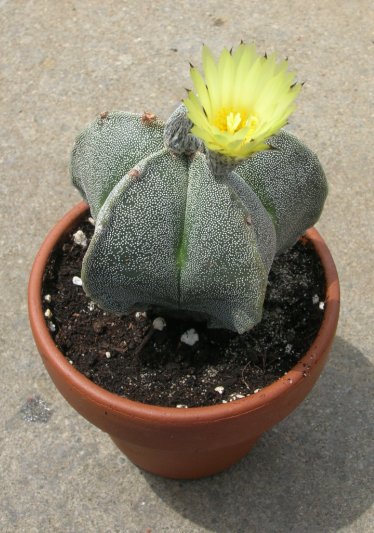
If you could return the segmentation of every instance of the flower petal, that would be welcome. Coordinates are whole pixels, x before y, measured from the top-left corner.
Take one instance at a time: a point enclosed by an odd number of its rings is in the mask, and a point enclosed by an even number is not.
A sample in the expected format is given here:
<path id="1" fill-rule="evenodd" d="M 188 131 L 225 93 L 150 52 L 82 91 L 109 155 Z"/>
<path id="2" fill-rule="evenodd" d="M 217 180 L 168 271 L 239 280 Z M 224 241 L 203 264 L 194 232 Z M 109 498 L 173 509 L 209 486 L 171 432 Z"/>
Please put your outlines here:
<path id="1" fill-rule="evenodd" d="M 204 45 L 202 53 L 203 65 L 205 77 L 211 101 L 212 109 L 217 109 L 219 105 L 220 95 L 219 79 L 217 67 L 215 63 L 214 59 L 208 47 Z"/>
<path id="2" fill-rule="evenodd" d="M 199 71 L 195 68 L 191 68 L 190 73 L 191 78 L 193 82 L 198 96 L 201 102 L 201 104 L 209 118 L 212 116 L 211 102 L 209 93 L 206 85 Z"/>

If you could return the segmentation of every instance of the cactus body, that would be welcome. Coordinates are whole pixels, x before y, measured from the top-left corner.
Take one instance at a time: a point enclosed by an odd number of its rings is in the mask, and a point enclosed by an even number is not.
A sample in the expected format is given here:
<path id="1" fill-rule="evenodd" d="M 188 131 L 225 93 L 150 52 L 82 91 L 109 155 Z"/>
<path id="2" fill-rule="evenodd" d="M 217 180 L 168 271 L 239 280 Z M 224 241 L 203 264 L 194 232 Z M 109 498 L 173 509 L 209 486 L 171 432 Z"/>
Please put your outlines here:
<path id="1" fill-rule="evenodd" d="M 82 132 L 77 138 L 73 150 L 70 170 L 73 184 L 77 187 L 84 199 L 89 203 L 92 215 L 95 219 L 110 192 L 123 176 L 141 160 L 152 153 L 164 148 L 163 135 L 163 126 L 157 121 L 149 123 L 144 123 L 139 115 L 121 112 L 106 113 L 104 118 L 99 117 Z"/>
<path id="2" fill-rule="evenodd" d="M 82 279 L 86 293 L 103 308 L 121 314 L 140 309 L 179 313 L 184 312 L 207 320 L 210 327 L 223 327 L 243 333 L 260 321 L 269 271 L 275 254 L 290 245 L 319 218 L 326 194 L 326 183 L 323 171 L 315 155 L 290 134 L 283 131 L 269 140 L 273 149 L 258 153 L 238 165 L 234 171 L 214 173 L 203 146 L 189 133 L 183 108 L 172 115 L 165 127 L 159 122 L 143 123 L 140 115 L 114 113 L 97 120 L 78 137 L 72 156 L 71 171 L 73 182 L 90 205 L 92 214 L 96 219 L 96 228 L 82 265 Z"/>
<path id="3" fill-rule="evenodd" d="M 278 134 L 268 139 L 267 144 L 271 145 L 271 150 L 258 152 L 248 159 L 240 163 L 235 170 L 255 192 L 272 217 L 277 237 L 277 253 L 285 250 L 295 243 L 297 239 L 301 235 L 319 219 L 328 191 L 325 175 L 317 156 L 293 135 L 282 129 Z"/>

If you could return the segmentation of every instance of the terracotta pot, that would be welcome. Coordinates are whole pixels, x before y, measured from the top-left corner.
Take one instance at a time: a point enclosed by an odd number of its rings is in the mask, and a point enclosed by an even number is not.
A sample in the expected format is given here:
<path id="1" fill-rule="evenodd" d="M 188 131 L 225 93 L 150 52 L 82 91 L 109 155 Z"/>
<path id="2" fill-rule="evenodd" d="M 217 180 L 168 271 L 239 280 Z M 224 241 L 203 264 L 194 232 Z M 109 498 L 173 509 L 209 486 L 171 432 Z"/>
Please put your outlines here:
<path id="1" fill-rule="evenodd" d="M 72 367 L 55 345 L 46 324 L 42 309 L 41 292 L 43 276 L 48 259 L 55 246 L 88 210 L 87 204 L 81 202 L 64 216 L 62 220 L 51 230 L 41 247 L 34 262 L 29 284 L 29 317 L 34 338 L 46 368 L 59 391 L 74 408 L 88 420 L 110 435 L 114 442 L 131 461 L 145 470 L 166 477 L 184 479 L 192 479 L 215 474 L 227 468 L 245 456 L 262 434 L 293 411 L 307 395 L 319 376 L 326 361 L 334 336 L 338 320 L 339 308 L 339 282 L 334 262 L 324 241 L 315 229 L 308 230 L 306 236 L 313 244 L 324 266 L 327 290 L 324 319 L 317 337 L 308 351 L 296 366 L 283 377 L 258 393 L 230 403 L 212 406 L 183 409 L 158 407 L 129 400 L 102 389 Z"/>

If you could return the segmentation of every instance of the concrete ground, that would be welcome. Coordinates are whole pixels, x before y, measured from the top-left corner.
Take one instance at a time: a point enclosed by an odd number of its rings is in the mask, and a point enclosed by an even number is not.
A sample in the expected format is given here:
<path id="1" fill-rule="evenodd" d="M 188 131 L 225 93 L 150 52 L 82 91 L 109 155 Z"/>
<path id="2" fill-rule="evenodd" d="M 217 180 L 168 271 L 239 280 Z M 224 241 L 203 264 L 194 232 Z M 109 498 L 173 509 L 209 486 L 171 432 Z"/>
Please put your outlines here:
<path id="1" fill-rule="evenodd" d="M 5 532 L 77 532 L 280 533 L 373 532 L 373 450 L 372 446 L 373 344 L 373 195 L 372 100 L 369 70 L 373 54 L 372 17 L 369 0 L 212 1 L 72 0 L 0 0 L 1 136 L 1 297 L 1 446 L 0 531 Z M 166 118 L 184 95 L 184 87 L 190 87 L 188 61 L 199 64 L 201 44 L 205 42 L 216 52 L 241 40 L 258 42 L 259 50 L 283 54 L 306 82 L 297 111 L 291 119 L 292 130 L 319 154 L 330 183 L 330 194 L 319 227 L 333 252 L 342 282 L 342 309 L 339 329 L 329 364 L 310 397 L 294 414 L 262 438 L 250 455 L 231 470 L 216 477 L 194 482 L 167 481 L 141 472 L 121 456 L 108 437 L 76 414 L 54 388 L 42 365 L 29 330 L 26 306 L 26 286 L 33 258 L 48 229 L 79 199 L 68 180 L 68 157 L 75 135 L 99 112 L 112 109 L 149 110 Z"/>

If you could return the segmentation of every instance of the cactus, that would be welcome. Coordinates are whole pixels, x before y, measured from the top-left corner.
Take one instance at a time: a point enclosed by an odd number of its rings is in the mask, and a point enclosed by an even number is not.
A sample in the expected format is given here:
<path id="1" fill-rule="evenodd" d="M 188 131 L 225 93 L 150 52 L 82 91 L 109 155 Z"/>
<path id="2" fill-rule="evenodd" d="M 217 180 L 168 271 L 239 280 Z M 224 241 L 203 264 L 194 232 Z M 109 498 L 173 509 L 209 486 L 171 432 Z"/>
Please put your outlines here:
<path id="1" fill-rule="evenodd" d="M 327 191 L 325 176 L 316 156 L 292 135 L 283 130 L 265 140 L 266 146 L 242 159 L 212 150 L 193 133 L 193 122 L 188 115 L 188 109 L 182 104 L 164 124 L 152 115 L 138 115 L 121 112 L 108 113 L 98 118 L 79 135 L 73 150 L 71 164 L 71 179 L 89 205 L 96 222 L 95 231 L 83 261 L 81 276 L 86 293 L 104 309 L 119 314 L 142 310 L 193 317 L 208 322 L 209 327 L 221 327 L 243 333 L 260 321 L 268 276 L 275 254 L 289 247 L 320 215 Z"/>

